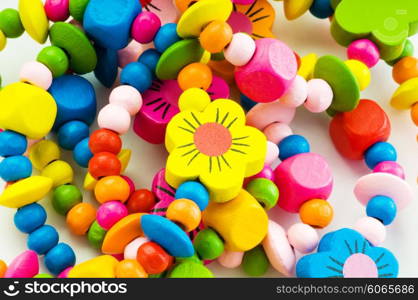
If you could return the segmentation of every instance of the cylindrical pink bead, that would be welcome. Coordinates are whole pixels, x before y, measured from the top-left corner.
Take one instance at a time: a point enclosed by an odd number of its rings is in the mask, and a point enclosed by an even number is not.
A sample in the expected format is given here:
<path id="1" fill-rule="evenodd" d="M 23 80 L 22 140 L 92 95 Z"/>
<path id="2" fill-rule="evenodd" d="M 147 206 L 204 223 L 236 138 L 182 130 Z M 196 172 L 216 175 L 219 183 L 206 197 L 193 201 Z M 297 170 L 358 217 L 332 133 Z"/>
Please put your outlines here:
<path id="1" fill-rule="evenodd" d="M 226 268 L 235 268 L 241 265 L 243 258 L 244 252 L 237 252 L 225 250 L 222 254 L 218 259 L 219 264 Z"/>
<path id="2" fill-rule="evenodd" d="M 28 62 L 24 64 L 20 72 L 19 77 L 21 82 L 27 82 L 31 84 L 39 87 L 47 91 L 52 83 L 53 76 L 50 70 L 43 64 L 39 62 L 33 61 L 32 62 Z"/>
<path id="3" fill-rule="evenodd" d="M 280 98 L 280 102 L 286 106 L 291 107 L 295 107 L 295 108 L 303 104 L 305 101 L 308 95 L 307 83 L 305 79 L 301 76 L 297 75 L 290 86 L 286 93 Z"/>
<path id="4" fill-rule="evenodd" d="M 277 101 L 269 103 L 260 103 L 256 105 L 247 113 L 246 120 L 247 125 L 255 127 L 262 130 L 271 124 L 277 122 L 289 124 L 293 120 L 295 113 L 295 108 L 287 107 Z"/>
<path id="5" fill-rule="evenodd" d="M 307 84 L 307 90 L 308 92 L 306 101 L 304 104 L 305 108 L 311 112 L 315 113 L 319 113 L 325 111 L 331 105 L 333 98 L 333 93 L 332 89 L 329 84 L 325 81 L 321 79 L 310 79 Z"/>
<path id="6" fill-rule="evenodd" d="M 270 165 L 278 158 L 279 154 L 279 148 L 276 144 L 269 141 L 267 141 L 267 150 L 265 158 L 265 165 Z"/>
<path id="7" fill-rule="evenodd" d="M 224 56 L 227 61 L 236 66 L 244 66 L 250 61 L 254 54 L 256 49 L 256 44 L 254 40 L 246 33 L 240 32 L 233 34 L 232 39 L 227 48 L 224 49 Z"/>
<path id="8" fill-rule="evenodd" d="M 69 0 L 46 0 L 44 5 L 44 9 L 47 16 L 49 20 L 54 21 L 52 22 L 65 21 L 69 16 Z"/>
<path id="9" fill-rule="evenodd" d="M 120 176 L 128 183 L 130 190 L 130 194 L 132 194 L 135 190 L 135 185 L 133 181 L 130 177 L 123 175 Z"/>
<path id="10" fill-rule="evenodd" d="M 125 134 L 129 130 L 131 118 L 127 110 L 119 105 L 112 104 L 108 104 L 101 109 L 99 113 L 97 118 L 99 127 L 112 130 L 120 134 Z"/>
<path id="11" fill-rule="evenodd" d="M 109 201 L 104 203 L 98 208 L 96 217 L 97 219 L 98 224 L 103 228 L 107 230 L 108 230 L 117 222 L 124 217 L 128 215 L 128 211 L 125 205 L 119 201 Z"/>
<path id="12" fill-rule="evenodd" d="M 374 218 L 370 217 L 363 217 L 356 222 L 353 228 L 365 237 L 373 246 L 377 246 L 384 242 L 386 235 L 386 229 L 382 222 Z"/>
<path id="13" fill-rule="evenodd" d="M 347 51 L 347 55 L 349 59 L 355 59 L 360 61 L 367 65 L 370 68 L 376 65 L 380 58 L 380 52 L 377 46 L 371 41 L 367 39 L 361 39 L 353 42 L 348 46 Z"/>
<path id="14" fill-rule="evenodd" d="M 394 161 L 384 161 L 379 163 L 374 167 L 373 172 L 376 173 L 378 172 L 389 173 L 399 177 L 403 179 L 405 179 L 405 175 L 403 167 L 396 162 Z"/>
<path id="15" fill-rule="evenodd" d="M 288 136 L 293 134 L 292 130 L 287 124 L 283 123 L 272 123 L 263 130 L 263 131 L 267 138 L 267 140 L 272 142 L 276 144 L 279 144 L 279 142 Z"/>
<path id="16" fill-rule="evenodd" d="M 143 11 L 137 16 L 132 25 L 131 30 L 131 34 L 134 39 L 138 42 L 142 44 L 150 43 L 154 38 L 157 32 L 161 26 L 161 22 L 158 16 L 151 12 L 147 11 Z"/>
<path id="17" fill-rule="evenodd" d="M 135 115 L 140 109 L 142 105 L 142 97 L 138 90 L 128 85 L 123 85 L 117 87 L 113 89 L 109 97 L 109 103 L 122 106 L 128 111 L 131 116 Z"/>
<path id="18" fill-rule="evenodd" d="M 312 252 L 317 246 L 319 242 L 319 237 L 317 231 L 309 225 L 302 223 L 296 223 L 291 226 L 288 230 L 287 234 L 289 242 L 296 250 L 303 254 Z"/>

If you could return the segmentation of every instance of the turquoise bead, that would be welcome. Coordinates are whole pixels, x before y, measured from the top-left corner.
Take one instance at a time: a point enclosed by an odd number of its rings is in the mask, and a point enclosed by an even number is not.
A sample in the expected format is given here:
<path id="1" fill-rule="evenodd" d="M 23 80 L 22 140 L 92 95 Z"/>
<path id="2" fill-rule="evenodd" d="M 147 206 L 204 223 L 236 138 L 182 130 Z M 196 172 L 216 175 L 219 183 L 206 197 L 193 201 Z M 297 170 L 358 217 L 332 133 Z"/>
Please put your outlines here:
<path id="1" fill-rule="evenodd" d="M 366 210 L 367 216 L 372 217 L 381 221 L 384 225 L 388 225 L 392 223 L 396 216 L 397 212 L 397 207 L 395 202 L 392 198 L 385 196 L 379 196 L 374 197 L 370 199 L 367 205 Z"/>
<path id="2" fill-rule="evenodd" d="M 366 150 L 364 157 L 366 163 L 369 168 L 372 169 L 379 163 L 385 161 L 396 161 L 397 159 L 397 153 L 395 148 L 390 143 L 386 142 L 377 142 Z"/>
<path id="3" fill-rule="evenodd" d="M 29 234 L 38 228 L 45 224 L 46 218 L 47 220 L 47 215 L 45 209 L 40 205 L 36 203 L 33 203 L 22 207 L 17 210 L 14 217 L 14 224 L 21 232 Z"/>

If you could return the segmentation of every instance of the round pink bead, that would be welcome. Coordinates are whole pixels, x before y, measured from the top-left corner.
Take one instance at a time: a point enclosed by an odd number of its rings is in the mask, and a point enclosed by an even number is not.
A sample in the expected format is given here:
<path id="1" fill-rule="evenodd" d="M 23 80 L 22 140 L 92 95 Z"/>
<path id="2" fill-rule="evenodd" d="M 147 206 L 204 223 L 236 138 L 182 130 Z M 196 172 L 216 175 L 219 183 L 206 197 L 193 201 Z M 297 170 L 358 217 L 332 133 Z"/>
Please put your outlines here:
<path id="1" fill-rule="evenodd" d="M 97 118 L 98 120 L 98 124 L 100 128 L 104 128 L 112 130 L 120 134 L 125 134 L 129 130 L 131 118 L 127 110 L 121 106 L 113 104 L 108 104 L 101 109 L 99 113 Z"/>
<path id="2" fill-rule="evenodd" d="M 130 190 L 130 194 L 132 194 L 135 190 L 135 185 L 132 179 L 127 176 L 123 175 L 120 176 L 128 183 Z"/>
<path id="3" fill-rule="evenodd" d="M 147 11 L 143 11 L 136 17 L 132 25 L 131 30 L 131 34 L 134 39 L 138 42 L 142 44 L 150 43 L 154 38 L 157 32 L 161 26 L 161 22 L 158 16 L 151 12 Z"/>
<path id="4" fill-rule="evenodd" d="M 405 174 L 402 166 L 397 163 L 398 162 L 392 161 L 384 161 L 379 163 L 374 167 L 373 171 L 374 173 L 378 173 L 379 172 L 392 174 L 399 177 L 403 179 L 405 179 Z"/>
<path id="5" fill-rule="evenodd" d="M 32 62 L 28 62 L 24 64 L 20 72 L 19 77 L 21 82 L 27 82 L 31 84 L 39 87 L 47 91 L 52 83 L 53 76 L 50 70 L 43 64 L 39 62 L 33 61 Z"/>
<path id="6" fill-rule="evenodd" d="M 272 168 L 268 165 L 264 165 L 263 170 L 258 173 L 257 174 L 252 176 L 248 178 L 250 181 L 257 178 L 263 178 L 268 179 L 272 181 L 274 181 L 274 173 Z"/>
<path id="7" fill-rule="evenodd" d="M 65 21 L 69 16 L 69 0 L 46 0 L 44 5 L 44 9 L 47 16 L 49 20 L 54 21 L 52 22 Z"/>
<path id="8" fill-rule="evenodd" d="M 236 66 L 244 66 L 250 61 L 254 54 L 256 49 L 256 44 L 254 40 L 247 34 L 240 32 L 234 34 L 230 43 L 226 49 L 224 49 L 224 56 L 227 61 Z"/>
<path id="9" fill-rule="evenodd" d="M 301 76 L 297 75 L 290 86 L 286 93 L 280 98 L 280 102 L 286 106 L 291 107 L 295 107 L 295 108 L 303 104 L 305 101 L 308 95 L 307 83 L 305 79 Z"/>
<path id="10" fill-rule="evenodd" d="M 149 239 L 145 237 L 138 237 L 132 241 L 125 247 L 124 252 L 124 259 L 132 259 L 136 260 L 137 255 L 137 251 L 141 245 L 149 241 Z"/>
<path id="11" fill-rule="evenodd" d="M 31 278 L 39 273 L 39 264 L 38 257 L 36 252 L 31 250 L 27 250 L 22 253 L 13 259 L 13 260 L 9 265 L 3 278 Z"/>
<path id="12" fill-rule="evenodd" d="M 278 101 L 268 103 L 260 103 L 254 106 L 247 114 L 247 125 L 255 127 L 262 131 L 265 128 L 269 125 L 276 122 L 289 124 L 293 120 L 295 113 L 295 108 L 287 107 Z"/>
<path id="13" fill-rule="evenodd" d="M 278 158 L 279 154 L 279 148 L 276 144 L 269 141 L 267 141 L 267 150 L 264 163 L 266 164 L 264 165 L 270 165 Z"/>
<path id="14" fill-rule="evenodd" d="M 128 215 L 128 211 L 125 205 L 119 201 L 109 201 L 104 203 L 98 208 L 96 217 L 97 219 L 98 224 L 103 228 L 107 230 L 108 230 L 117 222 L 124 217 Z"/>
<path id="15" fill-rule="evenodd" d="M 69 267 L 65 269 L 56 277 L 59 278 L 68 278 L 68 275 L 71 270 L 74 267 Z"/>
<path id="16" fill-rule="evenodd" d="M 312 252 L 318 245 L 319 241 L 319 237 L 317 231 L 309 225 L 302 223 L 296 223 L 291 226 L 288 230 L 287 234 L 289 242 L 296 250 L 303 254 Z"/>
<path id="17" fill-rule="evenodd" d="M 376 65 L 380 58 L 380 52 L 377 46 L 371 41 L 367 39 L 361 39 L 353 42 L 348 46 L 347 51 L 347 55 L 349 59 L 355 59 L 360 61 L 367 65 L 370 68 Z"/>
<path id="18" fill-rule="evenodd" d="M 293 134 L 292 130 L 287 124 L 283 123 L 272 123 L 263 130 L 263 131 L 266 136 L 268 140 L 278 145 L 280 141 L 286 137 Z"/>
<path id="19" fill-rule="evenodd" d="M 333 98 L 333 93 L 332 89 L 329 84 L 325 81 L 321 79 L 313 79 L 308 81 L 307 85 L 307 89 L 308 93 L 306 101 L 304 104 L 305 108 L 311 112 L 315 113 L 319 113 L 325 111 L 331 105 Z"/>
<path id="20" fill-rule="evenodd" d="M 240 91 L 249 98 L 257 102 L 270 102 L 278 99 L 284 95 L 295 78 L 297 70 L 297 62 L 293 51 L 285 44 L 277 39 L 269 38 L 265 38 L 256 40 L 256 50 L 251 60 L 244 66 L 235 68 L 235 80 Z"/>
<path id="21" fill-rule="evenodd" d="M 225 250 L 222 254 L 218 259 L 219 264 L 226 268 L 235 268 L 241 265 L 243 258 L 244 252 L 237 252 Z"/>
<path id="22" fill-rule="evenodd" d="M 109 97 L 109 103 L 122 106 L 128 111 L 131 116 L 135 115 L 140 109 L 142 105 L 142 97 L 138 90 L 128 85 L 123 85 L 117 87 L 113 89 Z"/>
<path id="23" fill-rule="evenodd" d="M 363 217 L 356 222 L 353 228 L 354 229 L 364 236 L 373 246 L 377 246 L 381 244 L 385 240 L 386 236 L 386 229 L 382 222 L 374 218 L 370 217 Z"/>

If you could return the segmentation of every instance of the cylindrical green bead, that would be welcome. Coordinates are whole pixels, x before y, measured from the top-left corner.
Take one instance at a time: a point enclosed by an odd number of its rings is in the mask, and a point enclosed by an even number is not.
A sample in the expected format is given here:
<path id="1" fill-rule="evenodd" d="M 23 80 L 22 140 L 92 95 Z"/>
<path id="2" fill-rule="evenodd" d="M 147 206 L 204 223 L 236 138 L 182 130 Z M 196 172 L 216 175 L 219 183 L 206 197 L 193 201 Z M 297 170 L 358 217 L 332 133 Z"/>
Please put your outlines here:
<path id="1" fill-rule="evenodd" d="M 69 3 L 69 7 L 70 15 L 76 20 L 82 23 L 85 10 L 89 2 L 89 0 L 70 0 Z"/>
<path id="2" fill-rule="evenodd" d="M 18 11 L 14 9 L 8 8 L 0 12 L 0 30 L 2 30 L 4 34 L 7 38 L 16 38 L 22 35 L 24 31 L 24 28 L 21 22 L 20 16 Z"/>
<path id="3" fill-rule="evenodd" d="M 196 236 L 193 243 L 196 251 L 199 256 L 202 260 L 212 260 L 218 258 L 224 251 L 224 243 L 217 233 L 213 229 L 207 228 L 199 232 Z"/>
<path id="4" fill-rule="evenodd" d="M 65 52 L 61 48 L 54 46 L 48 46 L 41 50 L 37 57 L 37 61 L 43 64 L 48 67 L 48 68 L 52 73 L 54 77 L 58 77 L 64 74 L 68 70 L 69 66 L 69 60 Z"/>
<path id="5" fill-rule="evenodd" d="M 106 234 L 106 230 L 99 225 L 97 221 L 96 219 L 90 227 L 88 231 L 87 237 L 91 245 L 97 249 L 101 249 L 102 245 L 104 239 Z"/>
<path id="6" fill-rule="evenodd" d="M 82 195 L 80 191 L 76 186 L 67 184 L 66 185 L 62 185 L 58 187 L 54 190 L 53 195 L 52 204 L 55 210 L 60 214 L 65 216 L 69 210 L 77 204 L 82 202 Z"/>
<path id="7" fill-rule="evenodd" d="M 214 276 L 212 272 L 202 264 L 195 263 L 190 261 L 186 262 L 182 262 L 182 263 L 176 265 L 171 271 L 168 277 L 171 278 L 213 278 Z"/>
<path id="8" fill-rule="evenodd" d="M 264 208 L 268 210 L 276 205 L 279 197 L 279 191 L 275 183 L 268 179 L 262 178 L 257 178 L 248 183 L 246 189 L 253 197 L 257 199 Z"/>
<path id="9" fill-rule="evenodd" d="M 243 264 L 242 262 L 243 269 L 247 275 L 252 276 L 260 276 L 264 275 L 267 271 L 269 266 L 269 261 L 261 245 L 258 246 L 246 252 L 245 253 L 243 259 Z"/>

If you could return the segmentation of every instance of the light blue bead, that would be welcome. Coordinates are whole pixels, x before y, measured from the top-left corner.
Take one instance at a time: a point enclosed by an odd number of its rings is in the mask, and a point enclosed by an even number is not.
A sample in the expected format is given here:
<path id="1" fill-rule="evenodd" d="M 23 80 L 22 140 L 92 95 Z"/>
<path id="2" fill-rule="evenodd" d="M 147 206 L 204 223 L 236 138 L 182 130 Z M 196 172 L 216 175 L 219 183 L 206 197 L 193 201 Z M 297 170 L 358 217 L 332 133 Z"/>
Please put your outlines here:
<path id="1" fill-rule="evenodd" d="M 83 122 L 75 120 L 76 121 L 71 121 L 66 123 L 59 128 L 58 133 L 58 144 L 63 148 L 67 150 L 73 150 L 78 143 L 82 140 L 89 136 L 89 128 L 87 124 Z"/>
<path id="2" fill-rule="evenodd" d="M 167 23 L 161 27 L 154 38 L 154 45 L 157 51 L 161 53 L 162 53 L 169 47 L 176 42 L 180 40 L 180 38 L 177 33 L 177 24 L 175 23 Z"/>
<path id="3" fill-rule="evenodd" d="M 290 135 L 285 138 L 278 144 L 279 148 L 279 157 L 282 161 L 288 158 L 301 153 L 306 153 L 310 151 L 310 146 L 308 142 L 303 136 L 297 135 Z"/>
<path id="4" fill-rule="evenodd" d="M 248 111 L 258 103 L 254 101 L 249 98 L 243 94 L 240 94 L 240 96 L 241 106 L 245 109 L 243 110 Z"/>
<path id="5" fill-rule="evenodd" d="M 393 222 L 396 216 L 397 212 L 397 207 L 395 202 L 392 198 L 385 196 L 378 195 L 370 199 L 367 204 L 366 210 L 367 216 L 375 218 L 381 221 L 384 225 L 388 225 Z"/>
<path id="6" fill-rule="evenodd" d="M 8 130 L 6 130 L 0 133 L 0 156 L 5 157 L 10 156 L 21 155 L 26 151 L 27 145 L 27 139 L 22 135 L 16 132 Z"/>
<path id="7" fill-rule="evenodd" d="M 0 176 L 5 182 L 14 181 L 26 178 L 31 176 L 32 170 L 32 165 L 30 161 L 27 157 L 18 155 L 20 156 L 10 156 L 4 159 L 0 163 Z"/>
<path id="8" fill-rule="evenodd" d="M 14 216 L 14 224 L 21 232 L 29 234 L 38 228 L 45 224 L 46 218 L 47 220 L 47 215 L 45 209 L 40 205 L 36 203 L 33 203 L 22 207 L 18 209 Z"/>
<path id="9" fill-rule="evenodd" d="M 152 76 L 151 72 L 145 64 L 137 62 L 132 62 L 125 66 L 122 71 L 120 76 L 120 80 L 121 84 L 127 84 L 135 88 L 141 93 L 145 92 L 152 84 Z"/>
<path id="10" fill-rule="evenodd" d="M 35 251 L 38 255 L 42 255 L 46 253 L 51 249 L 58 243 L 59 237 L 58 233 L 55 228 L 49 225 L 45 225 L 35 230 L 29 234 L 27 242 L 28 249 Z"/>
<path id="11" fill-rule="evenodd" d="M 364 157 L 367 165 L 370 169 L 372 169 L 379 163 L 385 161 L 396 161 L 397 159 L 397 154 L 396 150 L 390 143 L 386 142 L 377 142 L 366 150 Z"/>
<path id="12" fill-rule="evenodd" d="M 148 49 L 141 54 L 138 60 L 138 62 L 142 63 L 148 67 L 151 72 L 153 76 L 154 79 L 155 77 L 155 72 L 156 66 L 158 62 L 161 55 L 160 54 L 157 50 L 153 49 Z"/>
<path id="13" fill-rule="evenodd" d="M 97 79 L 107 88 L 111 88 L 115 81 L 117 77 L 118 71 L 118 55 L 117 50 L 110 49 L 106 48 L 103 48 L 99 46 L 95 46 L 95 48 L 98 60 L 94 73 Z"/>
<path id="14" fill-rule="evenodd" d="M 195 202 L 199 207 L 201 211 L 205 210 L 209 202 L 209 194 L 207 190 L 201 183 L 194 181 L 189 181 L 181 184 L 176 191 L 175 195 L 175 199 L 189 199 Z"/>
<path id="15" fill-rule="evenodd" d="M 89 160 L 92 158 L 93 154 L 90 150 L 90 149 L 88 145 L 89 139 L 88 137 L 78 143 L 74 148 L 73 153 L 73 157 L 76 162 L 82 167 L 87 168 Z"/>
<path id="16" fill-rule="evenodd" d="M 318 18 L 323 19 L 327 18 L 333 15 L 334 11 L 331 5 L 331 0 L 314 0 L 313 4 L 311 5 L 310 10 L 311 14 Z"/>
<path id="17" fill-rule="evenodd" d="M 142 229 L 144 233 L 150 240 L 155 242 L 160 245 L 171 255 L 177 257 L 188 257 L 193 256 L 194 252 L 194 248 L 192 243 L 190 239 L 186 233 L 177 225 L 171 221 L 161 216 L 155 215 L 143 215 L 140 220 Z"/>
<path id="18" fill-rule="evenodd" d="M 52 274 L 57 275 L 67 268 L 73 266 L 74 266 L 76 260 L 74 252 L 72 248 L 68 244 L 64 243 L 59 243 L 49 251 L 46 253 L 44 261 L 47 268 Z"/>

